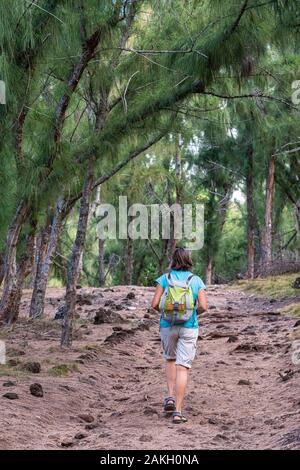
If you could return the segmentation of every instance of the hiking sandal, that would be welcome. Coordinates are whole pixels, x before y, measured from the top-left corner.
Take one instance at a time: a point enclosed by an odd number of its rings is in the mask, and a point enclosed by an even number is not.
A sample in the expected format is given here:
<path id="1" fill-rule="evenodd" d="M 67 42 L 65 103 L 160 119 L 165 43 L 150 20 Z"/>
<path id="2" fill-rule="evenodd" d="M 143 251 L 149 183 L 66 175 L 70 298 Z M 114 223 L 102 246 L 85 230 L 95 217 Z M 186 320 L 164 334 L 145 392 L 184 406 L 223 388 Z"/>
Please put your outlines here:
<path id="1" fill-rule="evenodd" d="M 164 400 L 164 411 L 170 412 L 170 411 L 174 412 L 176 408 L 175 405 L 175 401 L 174 397 L 166 397 Z"/>
<path id="2" fill-rule="evenodd" d="M 186 423 L 188 421 L 186 417 L 183 416 L 181 412 L 175 411 L 174 410 L 172 417 L 173 415 L 173 423 L 176 424 Z"/>

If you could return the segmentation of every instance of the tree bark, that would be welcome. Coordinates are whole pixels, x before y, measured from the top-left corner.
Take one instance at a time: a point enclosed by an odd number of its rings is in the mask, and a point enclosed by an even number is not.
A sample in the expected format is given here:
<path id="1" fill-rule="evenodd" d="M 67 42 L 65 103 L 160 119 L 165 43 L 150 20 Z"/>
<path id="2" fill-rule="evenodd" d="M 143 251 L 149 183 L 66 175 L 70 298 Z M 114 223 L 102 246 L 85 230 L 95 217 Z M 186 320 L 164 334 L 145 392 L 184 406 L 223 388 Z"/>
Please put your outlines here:
<path id="1" fill-rule="evenodd" d="M 76 302 L 76 287 L 78 280 L 79 266 L 81 254 L 83 250 L 84 245 L 89 214 L 90 202 L 93 184 L 94 158 L 91 158 L 88 164 L 80 206 L 79 217 L 76 236 L 69 262 L 67 277 L 66 296 L 61 341 L 61 346 L 69 347 L 72 343 L 73 319 L 74 315 Z"/>
<path id="2" fill-rule="evenodd" d="M 210 255 L 209 254 L 206 270 L 206 285 L 212 285 L 213 283 L 214 268 L 213 267 L 213 257 Z"/>
<path id="3" fill-rule="evenodd" d="M 134 249 L 133 240 L 129 235 L 126 242 L 125 264 L 124 279 L 125 286 L 126 285 L 131 285 L 132 283 L 133 272 L 134 258 Z M 128 218 L 128 224 L 130 224 L 134 218 L 130 215 Z"/>
<path id="4" fill-rule="evenodd" d="M 3 320 L 4 324 L 9 325 L 13 324 L 17 320 L 19 313 L 20 304 L 22 292 L 22 288 L 24 281 L 31 271 L 33 262 L 36 224 L 35 220 L 31 226 L 30 232 L 27 236 L 26 247 L 25 252 L 16 271 L 14 282 L 7 296 L 6 301 L 5 307 L 2 311 Z"/>
<path id="5" fill-rule="evenodd" d="M 180 135 L 177 135 L 176 138 L 175 164 L 175 190 L 176 194 L 175 203 L 181 205 L 182 201 L 182 183 L 181 179 L 182 177 L 181 154 L 180 139 Z M 170 215 L 170 234 L 171 236 L 168 243 L 168 255 L 169 261 L 171 261 L 176 247 L 177 241 L 175 237 L 175 220 L 174 215 L 172 212 Z"/>
<path id="6" fill-rule="evenodd" d="M 4 258 L 2 254 L 0 254 L 0 287 L 3 281 L 4 275 Z"/>
<path id="7" fill-rule="evenodd" d="M 105 264 L 104 260 L 105 250 L 105 240 L 101 239 L 99 239 L 98 242 L 98 252 L 99 272 L 99 286 L 101 287 L 105 286 L 105 277 L 106 279 L 105 272 Z"/>
<path id="8" fill-rule="evenodd" d="M 295 204 L 295 225 L 296 231 L 299 236 L 300 232 L 300 199 L 298 199 Z"/>
<path id="9" fill-rule="evenodd" d="M 253 157 L 253 146 L 251 142 L 247 149 L 247 164 L 246 187 L 247 209 L 247 279 L 254 279 L 254 264 L 255 248 L 254 243 L 255 221 L 254 193 L 253 176 L 254 169 L 253 166 L 254 162 Z"/>
<path id="10" fill-rule="evenodd" d="M 275 158 L 271 157 L 269 161 L 268 167 L 268 171 L 266 185 L 266 193 L 265 206 L 264 227 L 262 239 L 262 254 L 261 261 L 262 269 L 267 270 L 270 266 L 272 262 L 272 238 L 273 220 L 272 216 L 273 210 L 274 183 L 275 179 Z"/>
<path id="11" fill-rule="evenodd" d="M 105 250 L 105 240 L 99 238 L 98 241 L 98 275 L 99 287 L 103 287 L 105 284 L 105 277 L 106 279 L 105 270 L 105 264 L 104 260 Z M 97 188 L 96 192 L 96 196 L 93 210 L 92 211 L 93 215 L 96 216 L 97 210 L 97 206 L 98 208 L 101 204 L 101 186 L 100 184 Z"/>
<path id="12" fill-rule="evenodd" d="M 57 243 L 60 235 L 63 216 L 64 197 L 60 197 L 57 203 L 55 213 L 52 221 L 45 226 L 40 246 L 37 269 L 34 285 L 31 301 L 30 310 L 30 318 L 39 318 L 43 316 L 44 312 L 46 290 L 51 264 L 57 245 Z"/>
<path id="13" fill-rule="evenodd" d="M 3 272 L 4 273 L 3 286 L 3 292 L 0 307 L 1 314 L 7 321 L 9 318 L 9 311 L 12 300 L 16 292 L 18 282 L 16 254 L 17 252 L 17 244 L 21 229 L 28 212 L 28 203 L 22 201 L 16 211 L 16 213 L 13 221 L 9 228 L 6 243 L 6 249 Z"/>
<path id="14" fill-rule="evenodd" d="M 35 237 L 34 242 L 34 252 L 32 268 L 29 281 L 28 286 L 29 289 L 33 289 L 36 275 L 38 262 L 39 252 L 41 240 L 41 234 L 37 234 Z"/>
<path id="15" fill-rule="evenodd" d="M 162 274 L 165 270 L 166 267 L 167 269 L 168 253 L 168 241 L 167 239 L 163 239 L 162 242 L 162 248 L 159 263 L 159 272 Z"/>
<path id="16" fill-rule="evenodd" d="M 207 256 L 206 273 L 206 283 L 209 285 L 214 284 L 215 280 L 214 269 L 215 257 L 219 247 L 219 243 L 226 220 L 226 216 L 233 190 L 233 181 L 229 181 L 223 184 L 224 196 L 218 203 L 219 215 L 215 223 L 213 224 L 213 219 L 215 210 L 214 195 L 209 205 L 209 215 L 208 219 L 210 222 L 210 233 L 208 243 L 208 252 Z"/>
<path id="17" fill-rule="evenodd" d="M 141 276 L 143 269 L 145 265 L 145 261 L 146 255 L 145 253 L 141 255 L 139 258 L 139 262 L 137 267 L 135 271 L 134 279 L 134 283 L 137 285 L 139 285 L 140 276 Z"/>

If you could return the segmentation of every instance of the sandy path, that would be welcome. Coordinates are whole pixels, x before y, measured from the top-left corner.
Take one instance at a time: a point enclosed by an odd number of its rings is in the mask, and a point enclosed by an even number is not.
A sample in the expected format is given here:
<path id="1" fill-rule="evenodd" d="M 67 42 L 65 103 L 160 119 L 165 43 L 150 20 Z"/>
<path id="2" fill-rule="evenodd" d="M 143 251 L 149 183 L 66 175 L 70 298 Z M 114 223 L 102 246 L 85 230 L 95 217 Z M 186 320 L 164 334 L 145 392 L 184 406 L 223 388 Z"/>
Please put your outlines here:
<path id="1" fill-rule="evenodd" d="M 201 320 L 200 337 L 197 354 L 190 377 L 185 409 L 189 422 L 185 425 L 175 426 L 163 414 L 161 404 L 166 392 L 163 375 L 163 366 L 158 333 L 158 318 L 146 312 L 153 289 L 143 288 L 81 289 L 82 305 L 78 307 L 81 317 L 92 317 L 104 302 L 114 302 L 118 305 L 106 306 L 116 314 L 115 322 L 93 325 L 91 321 L 79 321 L 72 351 L 61 351 L 58 346 L 59 324 L 51 320 L 39 323 L 33 328 L 31 323 L 24 319 L 10 332 L 5 333 L 9 359 L 21 363 L 9 366 L 13 376 L 0 375 L 1 392 L 16 392 L 20 398 L 12 400 L 0 396 L 0 423 L 1 429 L 0 448 L 55 449 L 64 447 L 74 449 L 272 449 L 286 448 L 300 449 L 300 374 L 296 373 L 285 381 L 278 375 L 290 369 L 294 372 L 297 368 L 291 361 L 291 342 L 289 338 L 296 320 L 270 313 L 281 307 L 281 302 L 271 303 L 219 285 L 208 291 L 209 311 Z M 76 365 L 76 370 L 63 377 L 54 377 L 48 374 L 52 367 L 63 363 Z M 62 295 L 62 290 L 54 289 L 48 292 L 47 312 L 52 316 Z M 20 367 L 29 359 L 41 362 L 42 369 L 39 374 L 19 372 Z M 45 393 L 42 398 L 31 396 L 28 386 L 34 382 L 42 384 Z M 29 292 L 23 299 L 23 314 L 28 311 Z M 133 292 L 136 298 L 125 301 L 127 292 Z M 10 388 L 2 385 L 9 380 L 15 383 Z"/>

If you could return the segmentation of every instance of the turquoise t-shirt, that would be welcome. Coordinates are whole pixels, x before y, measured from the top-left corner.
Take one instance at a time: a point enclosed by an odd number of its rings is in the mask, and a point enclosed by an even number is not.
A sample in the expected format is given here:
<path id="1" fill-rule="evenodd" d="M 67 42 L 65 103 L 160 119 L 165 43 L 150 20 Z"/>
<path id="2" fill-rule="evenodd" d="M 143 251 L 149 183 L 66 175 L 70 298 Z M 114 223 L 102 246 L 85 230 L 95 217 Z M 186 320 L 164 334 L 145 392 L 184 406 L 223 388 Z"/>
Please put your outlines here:
<path id="1" fill-rule="evenodd" d="M 207 288 L 199 276 L 194 275 L 190 283 L 192 291 L 195 304 L 194 310 L 192 315 L 190 319 L 179 325 L 186 328 L 198 328 L 198 322 L 196 309 L 197 307 L 196 303 L 199 290 Z M 187 279 L 191 273 L 190 271 L 180 271 L 172 270 L 171 274 L 174 279 L 182 281 Z M 155 280 L 164 290 L 168 286 L 167 275 L 168 274 L 164 274 Z M 161 318 L 160 321 L 160 328 L 170 327 L 170 323 L 165 320 Z"/>

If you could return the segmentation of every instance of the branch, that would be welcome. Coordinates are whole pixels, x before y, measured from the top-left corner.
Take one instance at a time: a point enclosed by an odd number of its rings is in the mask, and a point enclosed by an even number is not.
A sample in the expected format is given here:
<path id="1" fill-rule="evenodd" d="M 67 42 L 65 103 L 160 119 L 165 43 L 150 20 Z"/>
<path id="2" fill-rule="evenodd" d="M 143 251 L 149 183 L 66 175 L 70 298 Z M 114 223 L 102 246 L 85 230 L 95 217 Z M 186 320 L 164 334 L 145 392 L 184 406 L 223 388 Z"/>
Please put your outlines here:
<path id="1" fill-rule="evenodd" d="M 159 263 L 161 262 L 161 260 L 152 243 L 149 237 L 146 241 L 148 242 L 152 251 L 156 257 Z"/>
<path id="2" fill-rule="evenodd" d="M 123 168 L 131 161 L 137 157 L 156 143 L 166 134 L 160 133 L 151 139 L 142 146 L 137 149 L 116 165 L 115 167 L 95 181 L 92 187 L 92 191 L 97 187 L 105 182 L 111 178 Z M 82 197 L 82 191 L 80 193 L 73 197 L 69 199 L 68 205 L 74 205 L 74 203 Z"/>
<path id="3" fill-rule="evenodd" d="M 71 75 L 68 82 L 67 89 L 65 93 L 61 98 L 58 106 L 56 112 L 55 126 L 54 133 L 54 140 L 56 144 L 59 143 L 64 122 L 65 118 L 66 111 L 71 99 L 73 93 L 76 89 L 82 75 L 91 58 L 93 57 L 96 48 L 100 40 L 102 31 L 99 27 L 89 38 L 86 43 L 79 61 L 72 69 Z"/>
<path id="4" fill-rule="evenodd" d="M 233 24 L 227 34 L 230 35 L 234 33 L 234 32 L 237 28 L 239 24 L 241 19 L 247 8 L 248 2 L 248 0 L 245 0 L 242 6 L 238 16 L 234 23 Z"/>
<path id="5" fill-rule="evenodd" d="M 269 95 L 265 95 L 262 93 L 252 93 L 240 95 L 224 95 L 212 92 L 213 91 L 203 91 L 202 94 L 204 95 L 208 95 L 217 97 L 223 99 L 229 100 L 233 99 L 248 98 L 256 98 L 258 97 L 274 101 L 279 102 L 286 105 L 291 108 L 296 110 L 299 111 L 299 108 L 298 108 L 294 106 L 289 102 L 281 98 L 274 97 Z"/>
<path id="6" fill-rule="evenodd" d="M 137 157 L 142 153 L 148 149 L 153 145 L 159 141 L 164 135 L 164 133 L 160 133 L 149 141 L 147 142 L 141 147 L 136 150 L 118 164 L 109 172 L 96 180 L 94 184 L 92 189 L 94 189 L 108 180 L 123 168 L 131 161 Z"/>
<path id="7" fill-rule="evenodd" d="M 185 50 L 148 50 L 141 50 L 132 48 L 128 48 L 122 47 L 124 48 L 117 48 L 122 50 L 123 51 L 136 53 L 137 54 L 146 55 L 171 54 L 187 54 L 196 53 L 199 55 L 203 56 L 204 58 L 208 58 L 208 56 L 200 51 L 195 49 L 189 48 L 191 49 Z"/>

